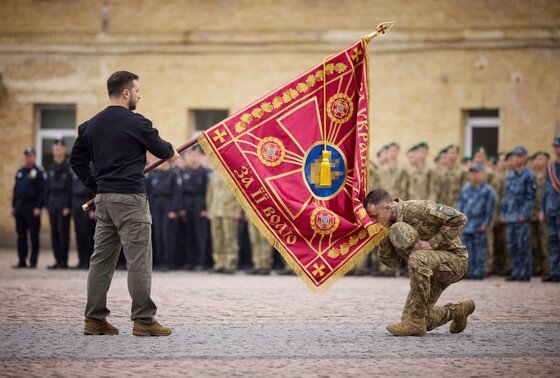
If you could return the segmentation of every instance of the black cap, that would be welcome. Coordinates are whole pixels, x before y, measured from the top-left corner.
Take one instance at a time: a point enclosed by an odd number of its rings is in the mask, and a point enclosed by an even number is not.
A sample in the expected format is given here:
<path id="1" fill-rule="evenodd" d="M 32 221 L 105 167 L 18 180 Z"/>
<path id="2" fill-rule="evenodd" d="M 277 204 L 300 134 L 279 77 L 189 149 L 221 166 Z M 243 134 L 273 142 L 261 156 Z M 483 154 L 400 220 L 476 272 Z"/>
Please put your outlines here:
<path id="1" fill-rule="evenodd" d="M 29 156 L 36 156 L 36 152 L 34 148 L 31 147 L 27 147 L 24 151 L 24 155 Z"/>
<path id="2" fill-rule="evenodd" d="M 54 140 L 53 145 L 58 145 L 65 146 L 65 143 L 63 139 L 61 138 L 59 138 Z"/>

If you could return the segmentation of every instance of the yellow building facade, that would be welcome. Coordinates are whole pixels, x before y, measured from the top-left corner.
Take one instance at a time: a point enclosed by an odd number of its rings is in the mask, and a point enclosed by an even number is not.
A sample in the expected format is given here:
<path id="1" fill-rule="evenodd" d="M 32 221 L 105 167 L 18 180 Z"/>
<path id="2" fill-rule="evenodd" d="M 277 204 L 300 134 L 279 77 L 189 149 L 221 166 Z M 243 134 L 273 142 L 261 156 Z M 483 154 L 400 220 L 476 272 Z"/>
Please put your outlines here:
<path id="1" fill-rule="evenodd" d="M 183 1 L 177 0 L 153 1 L 43 0 L 0 0 L 0 131 L 3 143 L 0 172 L 0 239 L 7 244 L 13 242 L 14 222 L 9 216 L 15 172 L 22 163 L 25 146 L 37 147 L 46 166 L 50 141 L 57 135 L 71 140 L 77 126 L 107 105 L 106 79 L 114 71 L 124 69 L 140 75 L 141 98 L 137 111 L 151 119 L 163 137 L 178 146 L 217 117 L 236 111 L 373 30 L 379 22 L 397 20 L 390 33 L 370 44 L 371 72 L 371 129 L 372 151 L 391 141 L 397 141 L 405 148 L 421 140 L 428 141 L 433 153 L 450 142 L 468 148 L 489 134 L 498 151 L 522 144 L 530 151 L 551 149 L 551 141 L 560 122 L 560 3 L 554 0 L 468 1 L 435 0 L 431 1 L 379 0 L 286 0 L 264 1 L 234 0 Z"/>

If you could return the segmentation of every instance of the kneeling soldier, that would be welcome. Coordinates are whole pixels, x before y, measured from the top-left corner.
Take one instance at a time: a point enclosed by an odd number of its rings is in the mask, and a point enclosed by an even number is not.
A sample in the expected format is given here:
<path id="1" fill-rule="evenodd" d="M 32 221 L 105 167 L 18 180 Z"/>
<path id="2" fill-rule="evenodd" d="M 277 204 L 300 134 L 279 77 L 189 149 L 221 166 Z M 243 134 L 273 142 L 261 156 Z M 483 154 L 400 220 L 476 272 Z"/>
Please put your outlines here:
<path id="1" fill-rule="evenodd" d="M 435 305 L 442 292 L 450 285 L 461 280 L 466 273 L 468 257 L 467 249 L 458 237 L 467 221 L 467 217 L 455 209 L 428 201 L 407 201 L 393 200 L 388 192 L 379 188 L 369 193 L 364 200 L 364 206 L 372 220 L 390 226 L 389 236 L 380 243 L 377 253 L 381 262 L 392 269 L 397 269 L 402 259 L 407 260 L 411 289 L 407 298 L 400 323 L 388 325 L 387 330 L 397 336 L 422 336 L 427 332 L 451 321 L 450 333 L 458 333 L 463 331 L 467 324 L 467 317 L 474 312 L 475 305 L 472 300 L 461 301 L 440 306 Z"/>

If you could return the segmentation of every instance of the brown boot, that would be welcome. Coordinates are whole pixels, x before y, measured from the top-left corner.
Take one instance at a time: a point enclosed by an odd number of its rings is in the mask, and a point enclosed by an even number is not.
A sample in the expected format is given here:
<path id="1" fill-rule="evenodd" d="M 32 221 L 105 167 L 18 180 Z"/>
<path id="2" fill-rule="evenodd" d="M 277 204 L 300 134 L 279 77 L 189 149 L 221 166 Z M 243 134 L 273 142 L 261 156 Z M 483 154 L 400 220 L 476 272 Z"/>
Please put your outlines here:
<path id="1" fill-rule="evenodd" d="M 147 324 L 134 321 L 133 329 L 132 334 L 135 336 L 168 336 L 172 334 L 171 328 L 166 327 L 160 324 L 159 322 L 155 321 L 151 324 Z"/>
<path id="2" fill-rule="evenodd" d="M 389 332 L 396 336 L 424 336 L 426 333 L 426 326 L 425 322 L 419 322 L 408 319 L 402 322 L 388 325 L 386 328 Z"/>
<path id="3" fill-rule="evenodd" d="M 106 321 L 102 321 L 90 319 L 85 319 L 84 334 L 87 335 L 119 335 L 119 330 Z"/>
<path id="4" fill-rule="evenodd" d="M 461 301 L 456 303 L 451 307 L 451 311 L 452 321 L 449 329 L 450 333 L 460 333 L 466 328 L 467 324 L 467 317 L 473 313 L 475 309 L 475 303 L 471 300 L 467 300 L 465 301 Z"/>

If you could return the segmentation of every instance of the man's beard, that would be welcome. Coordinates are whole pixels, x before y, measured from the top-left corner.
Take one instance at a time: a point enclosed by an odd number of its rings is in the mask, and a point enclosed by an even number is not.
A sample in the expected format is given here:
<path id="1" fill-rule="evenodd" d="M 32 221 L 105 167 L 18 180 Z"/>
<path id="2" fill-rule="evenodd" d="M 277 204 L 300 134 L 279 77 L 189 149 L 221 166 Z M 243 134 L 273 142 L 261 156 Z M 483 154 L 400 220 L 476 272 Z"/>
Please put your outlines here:
<path id="1" fill-rule="evenodd" d="M 137 105 L 137 101 L 135 101 L 131 98 L 132 99 L 129 99 L 128 105 L 128 109 L 132 111 L 134 111 L 135 110 Z"/>

